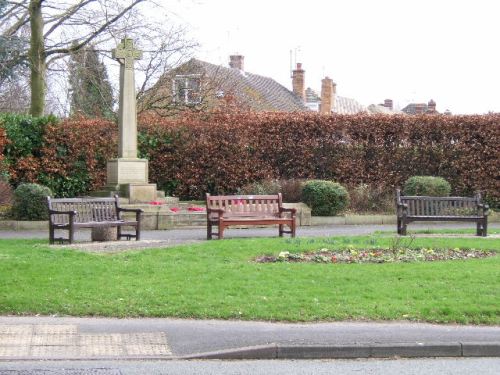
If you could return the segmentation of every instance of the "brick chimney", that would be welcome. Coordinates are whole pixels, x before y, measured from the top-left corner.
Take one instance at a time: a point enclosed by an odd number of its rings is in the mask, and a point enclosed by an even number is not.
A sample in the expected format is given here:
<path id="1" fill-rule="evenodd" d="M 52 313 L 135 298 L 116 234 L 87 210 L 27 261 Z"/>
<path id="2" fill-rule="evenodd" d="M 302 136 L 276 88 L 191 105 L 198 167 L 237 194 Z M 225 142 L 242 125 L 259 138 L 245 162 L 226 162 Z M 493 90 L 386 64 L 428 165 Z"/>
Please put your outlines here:
<path id="1" fill-rule="evenodd" d="M 293 92 L 297 95 L 305 102 L 306 97 L 305 96 L 305 72 L 302 68 L 302 64 L 301 63 L 297 63 L 296 65 L 296 69 L 292 71 L 292 88 Z"/>
<path id="2" fill-rule="evenodd" d="M 326 77 L 322 80 L 321 95 L 321 102 L 319 110 L 320 114 L 331 114 L 333 108 L 335 104 L 336 96 L 336 85 L 330 77 Z"/>
<path id="3" fill-rule="evenodd" d="M 437 112 L 436 111 L 436 103 L 432 98 L 428 103 L 428 112 L 433 113 Z"/>
<path id="4" fill-rule="evenodd" d="M 231 68 L 238 69 L 241 71 L 244 71 L 244 56 L 242 55 L 230 55 L 230 60 L 229 65 Z"/>
<path id="5" fill-rule="evenodd" d="M 391 99 L 385 99 L 384 102 L 383 106 L 390 109 L 391 110 L 393 110 L 393 100 Z"/>
<path id="6" fill-rule="evenodd" d="M 415 106 L 415 114 L 422 114 L 426 112 L 426 107 L 425 103 L 416 103 Z"/>

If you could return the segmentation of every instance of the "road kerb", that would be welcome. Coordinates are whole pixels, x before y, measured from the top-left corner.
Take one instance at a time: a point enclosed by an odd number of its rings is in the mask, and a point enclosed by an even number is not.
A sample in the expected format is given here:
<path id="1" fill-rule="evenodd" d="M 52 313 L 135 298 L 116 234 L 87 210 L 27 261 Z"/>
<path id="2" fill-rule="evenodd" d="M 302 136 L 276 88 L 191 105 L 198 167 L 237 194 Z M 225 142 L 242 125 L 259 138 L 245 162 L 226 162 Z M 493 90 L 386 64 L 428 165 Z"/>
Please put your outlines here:
<path id="1" fill-rule="evenodd" d="M 451 357 L 500 357 L 500 342 L 471 342 L 467 343 L 453 342 L 429 342 L 423 343 L 418 342 L 414 343 L 362 343 L 339 345 L 292 345 L 274 344 L 230 349 L 205 353 L 193 354 L 177 358 L 182 359 L 299 359 L 343 359 L 366 358 L 391 358 L 395 357 L 408 358 Z"/>

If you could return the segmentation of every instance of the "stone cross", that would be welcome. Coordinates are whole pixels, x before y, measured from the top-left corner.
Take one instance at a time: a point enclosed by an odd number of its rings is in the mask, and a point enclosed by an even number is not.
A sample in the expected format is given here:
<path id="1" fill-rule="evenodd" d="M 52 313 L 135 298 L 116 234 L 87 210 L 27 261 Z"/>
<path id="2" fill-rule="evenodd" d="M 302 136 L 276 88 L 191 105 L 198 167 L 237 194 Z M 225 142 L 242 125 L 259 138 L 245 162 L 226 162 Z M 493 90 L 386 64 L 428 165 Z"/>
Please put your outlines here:
<path id="1" fill-rule="evenodd" d="M 112 57 L 120 62 L 120 84 L 119 107 L 119 147 L 118 158 L 129 158 L 133 159 L 137 158 L 137 119 L 135 90 L 134 67 L 134 60 L 142 58 L 142 52 L 134 48 L 133 40 L 129 38 L 124 38 L 118 46 L 112 50 Z"/>

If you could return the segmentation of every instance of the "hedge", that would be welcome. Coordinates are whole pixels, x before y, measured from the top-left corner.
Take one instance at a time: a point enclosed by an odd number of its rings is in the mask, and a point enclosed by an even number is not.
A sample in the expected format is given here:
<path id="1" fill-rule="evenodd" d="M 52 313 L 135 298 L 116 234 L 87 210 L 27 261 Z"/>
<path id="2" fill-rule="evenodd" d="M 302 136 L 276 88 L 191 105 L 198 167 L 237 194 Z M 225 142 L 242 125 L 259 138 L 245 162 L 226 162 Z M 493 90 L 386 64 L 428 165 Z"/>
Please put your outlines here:
<path id="1" fill-rule="evenodd" d="M 338 115 L 326 116 L 304 113 L 243 113 L 231 112 L 169 119 L 146 115 L 139 119 L 139 155 L 150 159 L 150 180 L 169 193 L 185 198 L 200 199 L 206 193 L 231 193 L 248 183 L 265 179 L 279 179 L 300 178 L 333 180 L 345 185 L 370 184 L 381 185 L 390 190 L 402 186 L 405 180 L 414 175 L 441 176 L 451 183 L 453 195 L 471 195 L 476 190 L 482 190 L 491 204 L 498 207 L 500 200 L 499 156 L 500 132 L 500 114 L 461 116 L 431 115 L 410 116 L 404 115 Z M 39 182 L 50 187 L 58 195 L 76 193 L 76 184 L 86 190 L 93 190 L 105 185 L 105 160 L 116 156 L 117 125 L 104 120 L 72 119 L 45 128 L 44 143 L 40 157 L 21 158 L 11 165 L 10 170 L 18 175 L 16 181 Z"/>

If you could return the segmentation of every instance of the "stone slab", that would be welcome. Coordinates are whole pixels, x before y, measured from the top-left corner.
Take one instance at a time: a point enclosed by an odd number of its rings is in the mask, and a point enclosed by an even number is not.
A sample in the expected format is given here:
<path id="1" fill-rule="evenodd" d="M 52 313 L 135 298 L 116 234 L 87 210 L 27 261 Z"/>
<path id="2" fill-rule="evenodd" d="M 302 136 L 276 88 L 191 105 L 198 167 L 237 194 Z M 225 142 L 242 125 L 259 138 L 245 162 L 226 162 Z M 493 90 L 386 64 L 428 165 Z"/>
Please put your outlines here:
<path id="1" fill-rule="evenodd" d="M 154 358 L 160 358 L 167 357 L 172 355 L 165 332 L 104 333 L 94 334 L 79 333 L 76 325 L 36 324 L 34 325 L 0 325 L 0 360 L 11 359 L 61 359 L 126 358 Z"/>
<path id="2" fill-rule="evenodd" d="M 312 216 L 311 221 L 311 225 L 344 225 L 346 224 L 345 219 L 346 218 L 342 216 L 328 217 Z"/>
<path id="3" fill-rule="evenodd" d="M 129 204 L 149 202 L 157 200 L 157 184 L 144 184 L 132 183 L 130 184 L 125 184 L 120 186 L 120 191 L 122 196 L 129 198 Z"/>
<path id="4" fill-rule="evenodd" d="M 371 356 L 370 347 L 366 345 L 326 346 L 292 346 L 280 345 L 278 348 L 278 353 L 277 357 L 280 359 L 310 359 L 351 358 L 367 358 Z"/>
<path id="5" fill-rule="evenodd" d="M 462 356 L 462 344 L 457 342 L 455 343 L 401 343 L 372 345 L 371 352 L 372 357 L 388 358 L 389 357 L 403 357 L 407 358 L 414 357 L 458 357 Z"/>
<path id="6" fill-rule="evenodd" d="M 118 185 L 134 183 L 141 183 L 148 184 L 148 159 L 120 158 L 118 159 L 113 159 L 107 162 L 107 187 L 113 187 Z"/>
<path id="7" fill-rule="evenodd" d="M 116 241 L 117 239 L 117 227 L 94 227 L 92 228 L 91 229 L 91 240 L 94 241 L 104 242 L 105 241 Z"/>
<path id="8" fill-rule="evenodd" d="M 465 357 L 500 357 L 500 341 L 496 342 L 487 342 L 489 343 L 481 342 L 473 342 L 463 343 L 462 348 L 462 355 Z"/>

